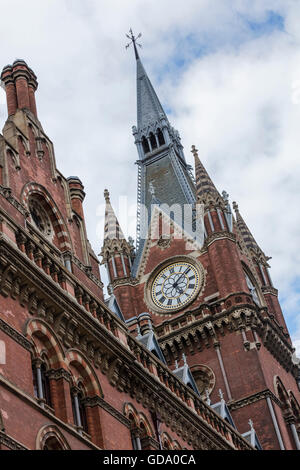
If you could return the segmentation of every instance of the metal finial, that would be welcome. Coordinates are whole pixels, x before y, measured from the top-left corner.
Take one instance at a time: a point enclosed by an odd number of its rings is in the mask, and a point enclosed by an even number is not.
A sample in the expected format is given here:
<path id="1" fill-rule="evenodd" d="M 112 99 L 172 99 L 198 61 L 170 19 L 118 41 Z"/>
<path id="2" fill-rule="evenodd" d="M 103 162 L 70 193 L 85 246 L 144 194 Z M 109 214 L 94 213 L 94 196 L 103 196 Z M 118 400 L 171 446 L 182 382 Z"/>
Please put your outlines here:
<path id="1" fill-rule="evenodd" d="M 182 357 L 184 364 L 185 366 L 187 363 L 187 359 L 185 354 L 183 352 Z"/>
<path id="2" fill-rule="evenodd" d="M 192 147 L 191 154 L 192 152 L 194 156 L 198 156 L 198 149 L 194 146 L 196 145 L 192 145 Z"/>
<path id="3" fill-rule="evenodd" d="M 137 327 L 138 336 L 142 335 L 141 334 L 140 326 L 138 324 Z"/>
<path id="4" fill-rule="evenodd" d="M 178 369 L 178 362 L 179 361 L 175 360 L 175 369 Z"/>
<path id="5" fill-rule="evenodd" d="M 221 389 L 219 389 L 219 396 L 221 400 L 224 400 L 224 396 L 223 393 Z"/>
<path id="6" fill-rule="evenodd" d="M 105 188 L 104 193 L 105 201 L 108 202 L 110 202 L 110 195 L 108 190 L 106 189 Z"/>
<path id="7" fill-rule="evenodd" d="M 254 430 L 253 422 L 252 419 L 249 419 L 248 423 L 249 423 L 251 430 Z"/>
<path id="8" fill-rule="evenodd" d="M 137 37 L 135 37 L 131 28 L 130 27 L 129 34 L 130 35 L 126 34 L 126 37 L 130 39 L 130 41 L 126 46 L 125 45 L 126 49 L 130 47 L 131 44 L 133 44 L 136 58 L 137 59 L 139 58 L 137 49 L 136 45 L 138 45 L 141 49 L 142 45 L 141 44 L 137 42 L 137 38 L 138 40 L 142 35 L 140 32 Z"/>

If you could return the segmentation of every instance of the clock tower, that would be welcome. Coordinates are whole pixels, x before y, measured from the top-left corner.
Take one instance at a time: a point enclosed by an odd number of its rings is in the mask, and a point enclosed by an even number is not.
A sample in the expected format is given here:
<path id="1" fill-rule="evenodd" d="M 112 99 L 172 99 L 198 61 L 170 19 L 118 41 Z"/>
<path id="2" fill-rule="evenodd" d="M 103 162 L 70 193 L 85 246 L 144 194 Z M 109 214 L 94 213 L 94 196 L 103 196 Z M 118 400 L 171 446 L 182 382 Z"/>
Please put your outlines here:
<path id="1" fill-rule="evenodd" d="M 186 384 L 197 390 L 202 399 L 258 448 L 269 449 L 300 449 L 299 435 L 300 427 L 299 361 L 296 357 L 278 299 L 278 292 L 271 281 L 269 259 L 259 247 L 241 215 L 237 204 L 233 203 L 234 217 L 227 192 L 219 193 L 199 157 L 198 150 L 193 146 L 195 173 L 186 162 L 179 134 L 171 125 L 146 72 L 138 53 L 136 39 L 131 35 L 137 65 L 137 125 L 132 128 L 138 153 L 138 199 L 137 240 L 135 249 L 125 238 L 106 195 L 107 204 L 103 256 L 109 275 L 110 302 L 120 311 L 132 333 L 145 344 L 150 332 L 156 338 L 157 356 L 162 357 L 171 370 Z"/>

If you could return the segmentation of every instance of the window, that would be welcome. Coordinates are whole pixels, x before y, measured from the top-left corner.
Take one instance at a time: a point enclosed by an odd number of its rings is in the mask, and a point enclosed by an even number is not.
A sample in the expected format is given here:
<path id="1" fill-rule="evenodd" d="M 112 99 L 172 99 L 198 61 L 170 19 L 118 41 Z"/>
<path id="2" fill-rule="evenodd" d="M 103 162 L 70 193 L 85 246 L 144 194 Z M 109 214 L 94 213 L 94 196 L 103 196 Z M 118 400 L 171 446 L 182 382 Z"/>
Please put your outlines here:
<path id="1" fill-rule="evenodd" d="M 53 236 L 53 231 L 51 222 L 49 217 L 46 211 L 40 202 L 40 201 L 35 198 L 31 198 L 29 201 L 29 210 L 31 218 L 33 224 L 44 236 L 49 237 Z"/>
<path id="2" fill-rule="evenodd" d="M 159 145 L 161 146 L 165 144 L 165 140 L 162 132 L 160 128 L 157 129 L 157 134 Z"/>
<path id="3" fill-rule="evenodd" d="M 86 433 L 88 433 L 88 426 L 87 421 L 86 410 L 84 402 L 85 396 L 85 391 L 82 383 L 79 383 L 77 387 L 73 387 L 71 390 L 71 395 L 73 415 L 75 425 L 80 428 Z"/>
<path id="4" fill-rule="evenodd" d="M 34 394 L 41 402 L 46 404 L 50 407 L 52 406 L 51 399 L 50 380 L 49 382 L 48 372 L 49 368 L 47 363 L 47 359 L 44 355 L 41 360 L 36 360 L 33 364 L 32 368 L 33 376 L 33 382 Z"/>
<path id="5" fill-rule="evenodd" d="M 142 142 L 143 150 L 145 154 L 150 152 L 150 149 L 149 144 L 145 136 L 142 137 Z"/>
<path id="6" fill-rule="evenodd" d="M 151 145 L 152 149 L 153 150 L 157 148 L 157 142 L 154 134 L 151 132 L 149 135 Z"/>
<path id="7" fill-rule="evenodd" d="M 253 301 L 259 306 L 261 306 L 261 303 L 258 294 L 257 289 L 254 285 L 247 273 L 245 273 L 245 277 L 246 279 L 247 285 L 251 294 Z"/>

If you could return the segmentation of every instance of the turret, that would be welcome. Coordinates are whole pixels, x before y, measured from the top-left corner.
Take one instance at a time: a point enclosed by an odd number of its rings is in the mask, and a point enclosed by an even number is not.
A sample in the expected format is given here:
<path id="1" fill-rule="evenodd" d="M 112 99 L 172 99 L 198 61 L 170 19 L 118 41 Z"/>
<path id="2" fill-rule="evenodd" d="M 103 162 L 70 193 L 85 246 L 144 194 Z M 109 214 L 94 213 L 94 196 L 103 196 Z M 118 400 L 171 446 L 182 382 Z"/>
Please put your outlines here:
<path id="1" fill-rule="evenodd" d="M 108 190 L 104 190 L 104 195 L 106 203 L 105 217 L 104 236 L 103 246 L 101 252 L 102 260 L 102 264 L 105 264 L 109 280 L 109 284 L 112 284 L 116 280 L 130 277 L 131 268 L 132 266 L 133 248 L 130 242 L 126 240 L 110 202 L 110 196 Z"/>

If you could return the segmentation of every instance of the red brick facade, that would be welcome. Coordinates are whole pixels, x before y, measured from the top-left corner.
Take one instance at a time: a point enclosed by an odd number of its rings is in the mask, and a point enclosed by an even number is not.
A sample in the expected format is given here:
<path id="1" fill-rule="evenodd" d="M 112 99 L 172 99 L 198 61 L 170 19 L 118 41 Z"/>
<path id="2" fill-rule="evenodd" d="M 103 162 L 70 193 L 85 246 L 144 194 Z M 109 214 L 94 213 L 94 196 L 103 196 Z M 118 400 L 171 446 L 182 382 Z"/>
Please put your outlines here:
<path id="1" fill-rule="evenodd" d="M 291 426 L 299 430 L 299 393 L 295 379 L 296 369 L 291 360 L 291 346 L 274 288 L 257 283 L 263 303 L 260 308 L 254 303 L 246 283 L 244 269 L 249 269 L 254 279 L 258 279 L 246 251 L 238 246 L 243 243 L 236 225 L 234 233 L 224 230 L 212 209 L 216 230 L 211 234 L 207 225 L 208 236 L 202 250 L 186 250 L 186 240 L 171 240 L 166 247 L 153 240 L 147 242 L 137 279 L 130 278 L 131 247 L 126 245 L 114 252 L 116 276 L 109 252 L 107 258 L 114 293 L 125 319 L 134 319 L 126 323 L 110 310 L 104 300 L 97 259 L 87 240 L 83 209 L 84 187 L 77 177 L 64 178 L 56 167 L 53 145 L 38 120 L 35 101 L 36 77 L 24 61 L 18 60 L 3 70 L 1 77 L 7 92 L 8 117 L 0 139 L 0 343 L 4 348 L 0 363 L 0 449 L 221 449 L 251 449 L 250 443 L 240 435 L 249 430 L 248 419 L 252 419 L 258 438 L 265 449 L 278 449 L 278 432 L 274 428 L 274 415 L 285 449 L 296 448 Z M 183 310 L 171 315 L 152 311 L 146 296 L 151 276 L 161 263 L 179 258 L 190 259 L 203 270 L 203 284 L 196 299 Z M 180 360 L 184 352 L 193 375 L 202 374 L 213 404 L 218 401 L 218 390 L 222 389 L 236 425 L 236 430 L 210 406 L 172 372 L 175 360 Z M 163 363 L 136 338 L 137 326 L 143 331 L 150 327 L 140 315 L 144 312 L 151 312 L 155 331 L 168 364 Z"/>

